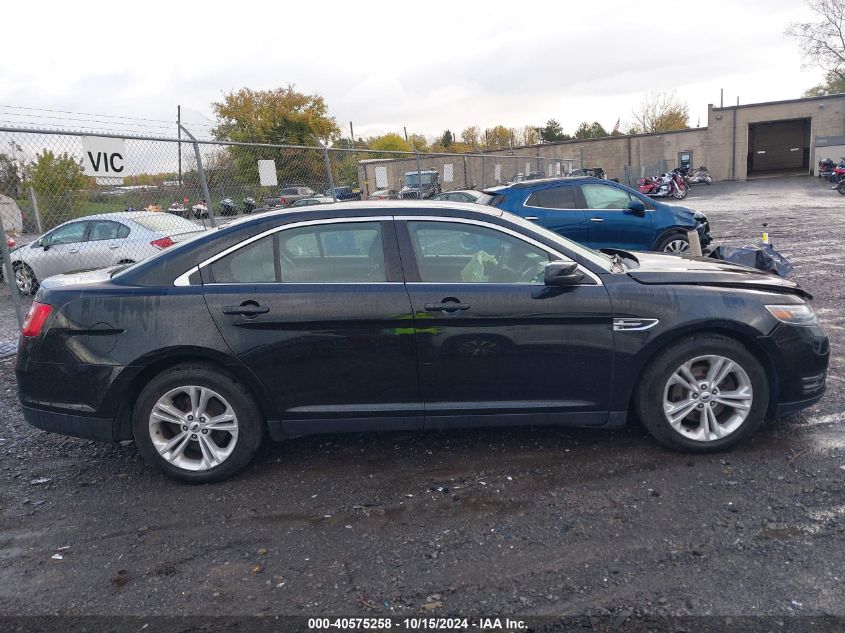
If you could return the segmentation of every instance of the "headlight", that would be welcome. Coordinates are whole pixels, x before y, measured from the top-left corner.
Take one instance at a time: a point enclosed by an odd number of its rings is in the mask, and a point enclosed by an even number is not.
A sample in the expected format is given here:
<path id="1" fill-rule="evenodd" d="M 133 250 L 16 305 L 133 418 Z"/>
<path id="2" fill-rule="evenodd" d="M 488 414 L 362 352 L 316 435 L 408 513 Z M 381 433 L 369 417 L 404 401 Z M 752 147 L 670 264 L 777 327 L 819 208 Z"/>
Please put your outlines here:
<path id="1" fill-rule="evenodd" d="M 777 319 L 782 322 L 793 325 L 818 325 L 817 317 L 810 304 L 804 304 L 774 305 L 765 305 L 766 309 Z"/>

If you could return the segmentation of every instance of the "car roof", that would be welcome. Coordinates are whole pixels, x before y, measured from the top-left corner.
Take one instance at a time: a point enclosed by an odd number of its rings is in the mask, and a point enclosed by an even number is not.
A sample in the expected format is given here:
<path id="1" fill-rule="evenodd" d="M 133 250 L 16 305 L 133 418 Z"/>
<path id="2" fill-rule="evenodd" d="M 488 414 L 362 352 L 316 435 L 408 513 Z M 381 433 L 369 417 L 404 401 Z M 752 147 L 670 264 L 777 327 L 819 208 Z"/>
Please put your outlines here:
<path id="1" fill-rule="evenodd" d="M 495 192 L 512 189 L 528 189 L 540 185 L 548 185 L 558 183 L 571 183 L 581 181 L 597 181 L 601 182 L 604 180 L 589 176 L 572 176 L 568 177 L 559 177 L 535 179 L 502 185 L 485 189 L 485 192 Z"/>
<path id="2" fill-rule="evenodd" d="M 162 211 L 158 212 L 154 211 L 142 211 L 130 211 L 103 213 L 79 217 L 64 223 L 66 224 L 75 221 L 102 220 L 117 220 L 132 221 L 139 218 L 164 215 L 173 215 Z"/>

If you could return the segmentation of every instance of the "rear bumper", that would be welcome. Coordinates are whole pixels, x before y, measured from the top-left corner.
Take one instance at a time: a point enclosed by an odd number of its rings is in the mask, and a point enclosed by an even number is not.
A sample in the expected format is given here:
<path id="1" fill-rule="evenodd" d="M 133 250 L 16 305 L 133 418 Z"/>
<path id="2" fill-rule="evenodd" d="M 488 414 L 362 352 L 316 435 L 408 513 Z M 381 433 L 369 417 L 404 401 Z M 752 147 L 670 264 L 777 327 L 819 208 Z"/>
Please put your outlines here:
<path id="1" fill-rule="evenodd" d="M 112 442 L 116 441 L 114 435 L 115 424 L 113 419 L 91 417 L 74 415 L 49 411 L 22 406 L 24 418 L 31 425 L 45 431 L 92 440 Z"/>

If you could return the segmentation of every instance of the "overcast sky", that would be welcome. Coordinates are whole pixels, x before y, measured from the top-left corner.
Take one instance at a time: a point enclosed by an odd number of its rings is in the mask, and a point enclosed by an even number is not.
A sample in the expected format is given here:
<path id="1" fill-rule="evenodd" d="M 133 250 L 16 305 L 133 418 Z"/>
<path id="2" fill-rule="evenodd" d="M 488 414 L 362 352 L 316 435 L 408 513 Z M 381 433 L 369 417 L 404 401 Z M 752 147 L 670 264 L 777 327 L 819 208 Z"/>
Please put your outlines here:
<path id="1" fill-rule="evenodd" d="M 353 120 L 357 138 L 403 129 L 433 137 L 447 127 L 457 132 L 469 125 L 537 126 L 554 117 L 570 132 L 583 120 L 597 120 L 609 131 L 619 118 L 630 122 L 632 108 L 650 91 L 673 90 L 690 105 L 691 125 L 706 125 L 706 104 L 719 102 L 719 89 L 724 87 L 726 104 L 795 98 L 821 80 L 821 72 L 803 69 L 799 49 L 782 34 L 788 22 L 810 18 L 801 0 L 763 0 L 688 2 L 515 2 L 451 0 L 326 2 L 223 2 L 183 3 L 148 0 L 142 3 L 86 2 L 14 2 L 4 5 L 2 38 L 4 53 L 0 59 L 0 105 L 174 120 L 178 103 L 199 133 L 212 115 L 209 104 L 223 93 L 245 86 L 263 90 L 293 83 L 299 91 L 321 94 L 344 131 Z M 73 124 L 73 116 L 0 108 L 0 122 Z M 135 132 L 157 133 L 163 129 L 134 127 Z"/>

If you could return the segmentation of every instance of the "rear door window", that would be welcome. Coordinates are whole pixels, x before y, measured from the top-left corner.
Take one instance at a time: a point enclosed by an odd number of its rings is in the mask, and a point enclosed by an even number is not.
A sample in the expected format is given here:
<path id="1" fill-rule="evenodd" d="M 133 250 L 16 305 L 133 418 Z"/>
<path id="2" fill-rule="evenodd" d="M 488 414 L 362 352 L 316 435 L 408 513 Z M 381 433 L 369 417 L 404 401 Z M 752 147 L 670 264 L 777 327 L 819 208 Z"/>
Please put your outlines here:
<path id="1" fill-rule="evenodd" d="M 554 209 L 567 210 L 574 210 L 578 209 L 574 188 L 570 185 L 542 189 L 532 193 L 526 201 L 525 206 Z"/>

